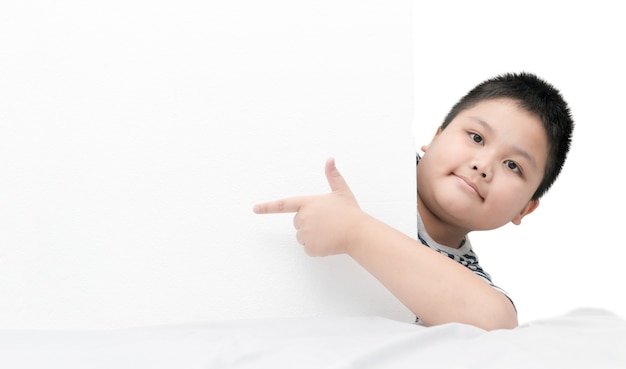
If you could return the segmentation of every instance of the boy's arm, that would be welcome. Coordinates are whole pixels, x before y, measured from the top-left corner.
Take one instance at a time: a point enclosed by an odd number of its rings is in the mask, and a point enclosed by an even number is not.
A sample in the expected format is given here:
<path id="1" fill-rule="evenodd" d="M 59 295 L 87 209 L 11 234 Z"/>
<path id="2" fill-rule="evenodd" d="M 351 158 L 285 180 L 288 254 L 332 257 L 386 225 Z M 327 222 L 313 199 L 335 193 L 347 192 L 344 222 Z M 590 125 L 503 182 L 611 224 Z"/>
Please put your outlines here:
<path id="1" fill-rule="evenodd" d="M 422 245 L 398 231 L 368 215 L 361 223 L 357 237 L 346 252 L 349 255 L 375 277 L 406 306 L 427 325 L 436 325 L 451 322 L 457 322 L 469 324 L 488 330 L 504 328 L 514 328 L 518 325 L 516 312 L 510 300 L 503 294 L 495 289 L 467 268 L 436 251 Z"/>
<path id="2" fill-rule="evenodd" d="M 420 244 L 416 240 L 372 217 L 362 211 L 347 184 L 335 166 L 333 159 L 326 162 L 326 175 L 332 191 L 326 195 L 294 197 L 256 205 L 253 210 L 258 214 L 295 212 L 294 225 L 298 242 L 302 244 L 309 255 L 318 256 L 346 253 L 376 278 L 427 325 L 436 325 L 451 322 L 467 323 L 484 329 L 514 328 L 517 324 L 516 312 L 510 300 L 465 267 L 433 250 Z"/>

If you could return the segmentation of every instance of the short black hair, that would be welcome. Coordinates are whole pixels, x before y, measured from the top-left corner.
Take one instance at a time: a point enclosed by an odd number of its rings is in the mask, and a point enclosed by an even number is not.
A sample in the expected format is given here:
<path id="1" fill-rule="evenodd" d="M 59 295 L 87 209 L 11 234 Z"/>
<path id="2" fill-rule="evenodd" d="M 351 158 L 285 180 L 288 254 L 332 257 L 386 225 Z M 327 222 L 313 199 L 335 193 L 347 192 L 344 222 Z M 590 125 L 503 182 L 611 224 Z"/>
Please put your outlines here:
<path id="1" fill-rule="evenodd" d="M 559 91 L 552 85 L 534 74 L 526 72 L 502 74 L 484 81 L 471 90 L 454 105 L 442 123 L 441 130 L 445 129 L 456 116 L 463 111 L 471 108 L 482 101 L 503 98 L 508 98 L 517 102 L 519 107 L 539 117 L 546 132 L 549 148 L 546 166 L 543 178 L 532 198 L 533 200 L 537 200 L 543 196 L 552 185 L 560 173 L 564 164 L 571 145 L 574 124 L 569 107 Z"/>

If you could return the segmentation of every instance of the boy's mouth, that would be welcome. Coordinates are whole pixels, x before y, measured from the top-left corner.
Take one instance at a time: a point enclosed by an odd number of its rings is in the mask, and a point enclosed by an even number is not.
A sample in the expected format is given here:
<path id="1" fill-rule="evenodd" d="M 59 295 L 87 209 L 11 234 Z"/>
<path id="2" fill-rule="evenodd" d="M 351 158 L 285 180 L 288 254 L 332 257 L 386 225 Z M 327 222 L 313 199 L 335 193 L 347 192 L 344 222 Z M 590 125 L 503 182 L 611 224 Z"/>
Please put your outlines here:
<path id="1" fill-rule="evenodd" d="M 484 197 L 483 197 L 475 183 L 470 180 L 469 178 L 455 174 L 454 174 L 459 180 L 460 183 L 461 181 L 461 185 L 470 191 L 474 192 L 480 199 L 484 201 Z"/>

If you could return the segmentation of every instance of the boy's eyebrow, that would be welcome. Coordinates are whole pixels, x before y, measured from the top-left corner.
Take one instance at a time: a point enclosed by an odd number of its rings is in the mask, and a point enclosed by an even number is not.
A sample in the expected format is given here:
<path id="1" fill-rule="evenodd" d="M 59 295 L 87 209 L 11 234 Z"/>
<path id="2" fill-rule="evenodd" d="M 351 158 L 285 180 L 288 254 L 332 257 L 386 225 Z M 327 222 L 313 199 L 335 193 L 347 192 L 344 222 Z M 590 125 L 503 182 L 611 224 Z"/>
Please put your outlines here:
<path id="1" fill-rule="evenodd" d="M 513 146 L 513 150 L 519 155 L 523 157 L 529 161 L 532 166 L 537 167 L 537 163 L 533 156 L 530 155 L 530 153 L 517 146 Z M 493 133 L 493 129 L 487 122 L 480 118 L 472 116 L 471 118 L 481 125 L 486 130 Z"/>

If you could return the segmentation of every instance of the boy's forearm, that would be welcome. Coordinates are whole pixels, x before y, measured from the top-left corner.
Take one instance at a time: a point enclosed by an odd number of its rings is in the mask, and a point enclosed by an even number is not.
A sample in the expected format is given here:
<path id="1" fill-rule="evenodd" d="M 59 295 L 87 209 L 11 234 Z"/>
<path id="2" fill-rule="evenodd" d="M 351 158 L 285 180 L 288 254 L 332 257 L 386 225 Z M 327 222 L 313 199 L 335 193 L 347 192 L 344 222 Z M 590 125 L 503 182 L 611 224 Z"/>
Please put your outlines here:
<path id="1" fill-rule="evenodd" d="M 506 296 L 492 287 L 468 269 L 434 250 L 420 244 L 415 240 L 370 216 L 365 214 L 364 219 L 354 231 L 351 241 L 346 250 L 349 255 L 376 278 L 427 325 L 436 325 L 451 322 L 458 322 L 474 325 L 487 330 L 503 328 L 512 328 L 517 326 L 517 316 L 513 306 Z"/>

